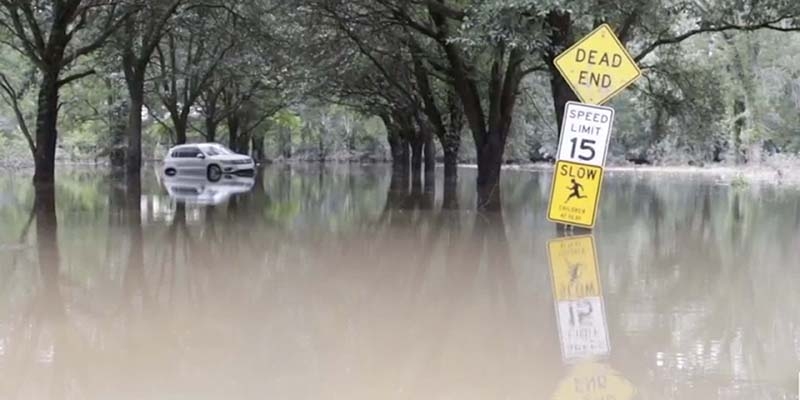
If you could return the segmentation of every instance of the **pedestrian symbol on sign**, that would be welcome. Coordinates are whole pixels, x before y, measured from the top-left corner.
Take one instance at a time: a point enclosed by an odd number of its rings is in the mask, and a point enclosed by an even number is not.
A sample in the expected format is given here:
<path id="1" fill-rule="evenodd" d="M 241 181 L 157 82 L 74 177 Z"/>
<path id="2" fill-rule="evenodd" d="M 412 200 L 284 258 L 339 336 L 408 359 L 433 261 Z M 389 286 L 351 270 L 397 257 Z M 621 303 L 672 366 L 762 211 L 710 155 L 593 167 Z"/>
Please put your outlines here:
<path id="1" fill-rule="evenodd" d="M 568 197 L 566 201 L 565 200 L 565 204 L 569 202 L 572 198 L 583 199 L 589 197 L 585 195 L 581 195 L 581 191 L 585 190 L 584 189 L 583 186 L 574 179 L 571 180 L 573 186 L 566 188 L 572 192 Z"/>

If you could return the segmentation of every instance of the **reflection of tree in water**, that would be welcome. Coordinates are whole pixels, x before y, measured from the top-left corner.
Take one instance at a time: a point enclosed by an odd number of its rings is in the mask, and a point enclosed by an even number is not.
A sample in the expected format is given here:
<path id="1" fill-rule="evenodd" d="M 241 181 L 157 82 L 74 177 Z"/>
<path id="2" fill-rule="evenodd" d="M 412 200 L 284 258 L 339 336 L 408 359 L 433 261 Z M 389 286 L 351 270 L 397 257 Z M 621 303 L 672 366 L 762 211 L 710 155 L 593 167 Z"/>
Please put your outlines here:
<path id="1" fill-rule="evenodd" d="M 142 307 L 146 309 L 150 298 L 147 287 L 144 265 L 144 243 L 141 210 L 141 179 L 139 175 L 127 176 L 126 183 L 125 204 L 122 213 L 129 243 L 127 261 L 124 276 L 124 285 L 125 297 L 131 305 L 137 298 L 141 303 Z"/>
<path id="2" fill-rule="evenodd" d="M 86 395 L 87 383 L 84 364 L 75 362 L 87 344 L 80 336 L 76 323 L 69 315 L 68 300 L 62 291 L 64 284 L 61 275 L 61 252 L 59 246 L 58 219 L 56 211 L 55 190 L 53 186 L 36 186 L 32 210 L 36 242 L 34 256 L 38 269 L 38 278 L 30 297 L 21 314 L 15 319 L 5 319 L 5 323 L 12 323 L 9 336 L 2 339 L 4 359 L 12 363 L 0 379 L 0 395 L 29 398 L 57 398 L 69 393 Z M 24 383 L 33 377 L 28 375 L 44 371 L 52 373 L 36 375 L 39 385 L 31 387 Z"/>
<path id="3" fill-rule="evenodd" d="M 326 244 L 320 252 L 327 255 L 338 254 L 330 263 L 339 266 L 326 281 L 340 282 L 343 289 L 352 286 L 356 293 L 364 292 L 340 306 L 358 313 L 347 317 L 350 322 L 348 337 L 341 339 L 342 352 L 354 352 L 354 359 L 343 367 L 360 368 L 374 364 L 372 357 L 389 352 L 396 376 L 393 384 L 409 393 L 422 393 L 435 398 L 466 382 L 484 382 L 482 386 L 467 384 L 471 389 L 486 395 L 501 396 L 506 391 L 519 392 L 519 378 L 513 371 L 515 366 L 531 367 L 519 350 L 529 346 L 530 332 L 522 326 L 523 310 L 519 303 L 518 282 L 512 266 L 504 219 L 501 213 L 464 214 L 452 209 L 428 210 L 424 202 L 409 201 L 415 194 L 413 189 L 398 188 L 396 176 L 391 185 L 382 217 L 358 236 Z M 492 366 L 463 362 L 474 357 L 474 352 L 491 354 Z M 347 261 L 359 259 L 375 260 L 369 263 Z M 396 353 L 390 349 L 406 349 Z"/>
<path id="4" fill-rule="evenodd" d="M 762 376 L 779 376 L 784 373 L 770 368 L 789 367 L 797 362 L 797 355 L 777 349 L 792 348 L 798 334 L 791 328 L 796 322 L 797 308 L 793 293 L 783 279 L 789 256 L 769 253 L 769 249 L 785 248 L 765 241 L 767 237 L 775 238 L 775 230 L 787 230 L 787 237 L 797 237 L 788 224 L 768 221 L 752 213 L 765 209 L 787 209 L 763 204 L 763 194 L 727 193 L 725 188 L 701 184 L 690 191 L 639 183 L 627 191 L 612 192 L 611 196 L 630 196 L 640 204 L 649 204 L 644 220 L 634 216 L 617 215 L 617 223 L 630 228 L 627 236 L 609 239 L 601 248 L 605 257 L 611 259 L 613 281 L 609 306 L 611 330 L 628 334 L 624 345 L 627 353 L 647 356 L 640 360 L 617 363 L 629 367 L 628 374 L 638 381 L 650 381 L 648 374 L 654 373 L 662 386 L 682 397 L 715 396 L 718 391 L 733 390 L 734 382 L 714 376 L 731 376 L 744 382 L 758 379 Z M 781 299 L 766 293 L 787 293 L 787 298 Z M 644 384 L 649 388 L 657 388 L 656 384 Z M 628 358 L 617 353 L 616 358 Z"/>
<path id="5" fill-rule="evenodd" d="M 69 229 L 66 235 L 42 228 L 42 248 L 32 247 L 26 255 L 42 262 L 32 291 L 39 313 L 24 311 L 4 344 L 14 369 L 58 370 L 56 385 L 37 381 L 37 387 L 82 391 L 73 397 L 103 398 L 82 393 L 118 394 L 150 398 L 167 392 L 236 395 L 248 384 L 274 394 L 308 394 L 322 387 L 367 398 L 368 387 L 387 387 L 432 397 L 445 397 L 447 388 L 469 387 L 481 398 L 518 398 L 509 393 L 549 393 L 535 382 L 558 382 L 560 360 L 549 294 L 530 280 L 547 272 L 543 265 L 513 266 L 521 248 L 545 241 L 519 242 L 515 225 L 543 207 L 516 207 L 502 214 L 476 214 L 418 197 L 431 192 L 393 183 L 381 173 L 359 175 L 359 169 L 332 170 L 294 167 L 288 178 L 272 171 L 248 194 L 214 207 L 178 206 L 168 222 L 151 221 L 140 209 L 142 189 L 134 183 L 119 183 L 120 193 L 108 192 L 110 245 L 98 240 L 95 248 L 75 246 L 76 222 L 85 214 L 43 213 L 43 221 Z M 668 185 L 612 182 L 603 204 L 628 204 L 604 210 L 606 223 L 597 234 L 614 353 L 610 361 L 648 397 L 713 398 L 731 387 L 734 368 L 743 387 L 760 370 L 764 376 L 781 376 L 797 359 L 792 350 L 798 334 L 795 248 L 784 243 L 798 241 L 795 198 L 745 190 L 728 194 L 724 188 L 703 185 L 680 190 Z M 545 189 L 525 181 L 504 194 L 509 203 L 520 204 Z M 90 241 L 105 234 L 106 219 L 92 222 Z M 24 384 L 23 394 L 35 386 L 17 381 L 13 372 L 0 389 Z M 520 227 L 535 235 L 552 235 L 552 227 Z M 56 355 L 46 367 L 35 366 L 42 353 Z M 237 377 L 239 385 L 218 381 L 213 374 Z M 30 231 L 39 232 L 37 206 Z M 71 190 L 70 200 L 81 201 L 80 190 Z M 91 277 L 91 284 L 80 281 L 80 273 Z M 28 218 L 27 207 L 18 226 Z"/>

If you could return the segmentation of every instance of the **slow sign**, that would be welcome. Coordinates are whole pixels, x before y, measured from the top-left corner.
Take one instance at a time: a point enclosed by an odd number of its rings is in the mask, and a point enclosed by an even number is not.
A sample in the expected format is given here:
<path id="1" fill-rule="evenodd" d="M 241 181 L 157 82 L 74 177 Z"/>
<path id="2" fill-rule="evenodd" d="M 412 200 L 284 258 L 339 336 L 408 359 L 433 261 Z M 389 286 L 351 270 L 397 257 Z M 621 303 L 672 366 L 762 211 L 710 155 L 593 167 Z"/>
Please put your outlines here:
<path id="1" fill-rule="evenodd" d="M 603 171 L 602 167 L 592 165 L 580 164 L 568 161 L 557 161 L 551 192 L 548 219 L 553 222 L 566 224 L 588 228 L 594 228 L 601 191 L 603 176 Z"/>
<path id="2" fill-rule="evenodd" d="M 641 72 L 634 60 L 607 24 L 603 24 L 581 40 L 561 54 L 555 60 L 555 65 L 575 93 L 584 103 L 597 104 L 603 104 L 625 88 L 637 80 L 641 76 Z"/>

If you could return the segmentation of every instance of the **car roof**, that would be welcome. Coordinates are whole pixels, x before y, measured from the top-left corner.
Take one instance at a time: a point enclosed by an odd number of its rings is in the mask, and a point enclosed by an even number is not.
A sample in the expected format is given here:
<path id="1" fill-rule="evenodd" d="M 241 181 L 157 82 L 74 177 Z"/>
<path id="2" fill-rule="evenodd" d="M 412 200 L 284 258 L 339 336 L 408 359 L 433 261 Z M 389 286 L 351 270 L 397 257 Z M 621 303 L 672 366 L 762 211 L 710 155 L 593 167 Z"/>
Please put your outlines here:
<path id="1" fill-rule="evenodd" d="M 224 146 L 220 144 L 212 142 L 207 142 L 205 143 L 190 143 L 178 145 L 171 147 L 170 150 L 172 150 L 191 147 L 206 146 Z"/>

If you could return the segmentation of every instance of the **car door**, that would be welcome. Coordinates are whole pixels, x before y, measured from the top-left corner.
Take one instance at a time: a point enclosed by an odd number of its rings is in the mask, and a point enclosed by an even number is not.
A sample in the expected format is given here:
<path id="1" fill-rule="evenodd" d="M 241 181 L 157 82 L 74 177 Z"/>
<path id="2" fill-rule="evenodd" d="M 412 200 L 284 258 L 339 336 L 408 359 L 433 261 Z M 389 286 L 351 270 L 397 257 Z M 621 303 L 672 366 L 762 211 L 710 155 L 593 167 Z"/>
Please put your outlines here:
<path id="1" fill-rule="evenodd" d="M 195 173 L 204 173 L 206 168 L 206 163 L 205 156 L 198 147 L 192 146 L 190 147 L 186 147 L 182 149 L 182 154 L 188 169 Z M 198 157 L 203 154 L 202 158 Z"/>

